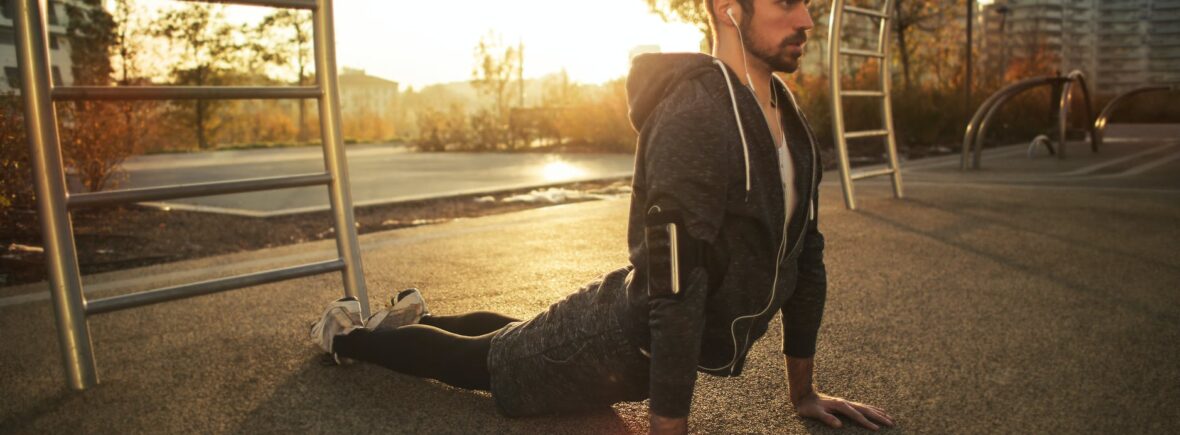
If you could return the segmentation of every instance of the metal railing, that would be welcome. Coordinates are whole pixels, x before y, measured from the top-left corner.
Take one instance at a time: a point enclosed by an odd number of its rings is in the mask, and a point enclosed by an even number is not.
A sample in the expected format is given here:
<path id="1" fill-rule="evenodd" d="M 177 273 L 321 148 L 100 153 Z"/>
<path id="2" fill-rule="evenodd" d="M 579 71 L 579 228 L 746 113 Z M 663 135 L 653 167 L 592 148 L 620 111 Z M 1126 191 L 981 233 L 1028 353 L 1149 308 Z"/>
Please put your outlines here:
<path id="1" fill-rule="evenodd" d="M 318 274 L 341 272 L 346 295 L 359 298 L 365 317 L 369 312 L 341 131 L 331 0 L 209 0 L 209 2 L 305 9 L 312 11 L 316 85 L 295 87 L 193 87 L 189 86 L 127 87 L 55 86 L 50 81 L 49 47 L 46 33 L 45 0 L 16 1 L 15 27 L 18 59 L 39 216 L 41 221 L 49 283 L 68 386 L 81 391 L 99 382 L 87 316 Z M 216 99 L 268 99 L 273 98 L 318 98 L 325 170 L 318 173 L 90 193 L 70 194 L 66 188 L 54 101 L 99 100 Z M 330 260 L 87 301 L 83 289 L 69 210 L 156 200 L 311 186 L 326 185 L 333 214 L 338 258 Z"/>
<path id="2" fill-rule="evenodd" d="M 1094 122 L 1094 148 L 1096 149 L 1101 146 L 1105 138 L 1106 128 L 1109 122 L 1109 118 L 1119 103 L 1132 96 L 1145 93 L 1158 92 L 1175 92 L 1180 91 L 1180 87 L 1174 86 L 1147 86 L 1145 87 L 1135 88 L 1118 95 L 1107 103 Z"/>
<path id="3" fill-rule="evenodd" d="M 1063 160 L 1066 156 L 1066 145 L 1069 121 L 1069 110 L 1071 106 L 1073 95 L 1072 89 L 1075 84 L 1080 85 L 1084 100 L 1085 117 L 1083 123 L 1089 134 L 1092 154 L 1097 152 L 1097 143 L 1095 137 L 1093 107 L 1091 96 L 1084 74 L 1077 69 L 1068 73 L 1067 80 L 1064 85 L 1058 106 L 1058 128 L 1059 148 L 1056 156 Z"/>
<path id="4" fill-rule="evenodd" d="M 972 117 L 965 130 L 961 151 L 961 170 L 980 169 L 983 144 L 989 126 L 994 116 L 1005 103 L 1025 91 L 1042 86 L 1062 86 L 1062 94 L 1057 102 L 1058 128 L 1058 145 L 1055 150 L 1050 147 L 1050 152 L 1055 154 L 1060 158 L 1064 158 L 1069 108 L 1072 98 L 1072 87 L 1074 83 L 1080 84 L 1085 100 L 1085 125 L 1091 126 L 1092 112 L 1090 93 L 1082 72 L 1075 70 L 1065 76 L 1038 77 L 1023 80 L 1005 87 L 994 93 L 983 102 Z M 1097 152 L 1094 129 L 1090 127 L 1090 134 L 1092 151 Z"/>
<path id="5" fill-rule="evenodd" d="M 853 185 L 854 180 L 879 176 L 891 175 L 895 198 L 903 197 L 901 174 L 897 154 L 891 104 L 890 46 L 888 39 L 893 0 L 884 0 L 880 10 L 845 5 L 845 0 L 834 0 L 831 11 L 828 40 L 829 56 L 829 73 L 831 88 L 834 137 L 839 159 L 839 166 L 845 203 L 848 209 L 856 209 Z M 854 56 L 878 59 L 881 86 L 880 90 L 843 90 L 840 78 L 841 56 Z M 847 139 L 885 137 L 889 163 L 888 168 L 852 173 L 850 166 Z M 843 98 L 880 98 L 883 124 L 882 129 L 849 132 L 845 131 Z M 877 22 L 879 26 L 876 48 L 871 50 L 840 47 L 844 13 L 864 16 Z"/>

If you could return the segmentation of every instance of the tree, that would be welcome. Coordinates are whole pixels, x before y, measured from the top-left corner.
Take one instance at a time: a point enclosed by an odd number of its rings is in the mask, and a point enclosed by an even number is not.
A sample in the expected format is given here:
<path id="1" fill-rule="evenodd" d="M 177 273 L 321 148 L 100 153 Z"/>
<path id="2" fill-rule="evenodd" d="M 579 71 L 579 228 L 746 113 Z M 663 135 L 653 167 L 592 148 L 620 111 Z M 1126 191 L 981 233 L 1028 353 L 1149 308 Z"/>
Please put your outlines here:
<path id="1" fill-rule="evenodd" d="M 34 195 L 28 143 L 25 126 L 23 101 L 11 91 L 0 96 L 0 221 L 8 222 L 7 213 L 12 209 L 32 209 L 34 201 Z"/>
<path id="2" fill-rule="evenodd" d="M 118 103 L 95 101 L 79 101 L 61 105 L 61 139 L 67 165 L 76 170 L 86 188 L 90 191 L 103 190 L 131 151 L 125 139 L 130 133 Z M 103 86 L 111 84 L 113 71 L 111 61 L 118 39 L 115 20 L 103 7 L 101 0 L 80 0 L 65 5 L 68 19 L 67 31 L 74 84 Z"/>
<path id="3" fill-rule="evenodd" d="M 242 48 L 238 41 L 239 29 L 224 23 L 222 7 L 208 4 L 185 4 L 164 14 L 156 24 L 153 33 L 158 36 L 169 38 L 169 43 L 182 45 L 171 73 L 174 84 L 203 86 L 228 84 L 237 64 L 236 59 Z M 222 101 L 208 100 L 177 102 L 173 116 L 191 121 L 190 126 L 200 149 L 210 149 L 216 141 L 218 131 L 223 125 L 217 115 L 227 106 Z"/>
<path id="4" fill-rule="evenodd" d="M 523 44 L 516 46 L 506 46 L 497 34 L 490 32 L 481 38 L 475 50 L 476 65 L 473 71 L 471 83 L 482 96 L 492 100 L 492 108 L 487 114 L 483 115 L 477 124 L 480 125 L 480 142 L 476 145 L 483 148 L 494 148 L 507 143 L 509 127 L 508 116 L 513 80 L 520 80 L 523 73 Z M 492 142 L 481 142 L 485 140 Z"/>
<path id="5" fill-rule="evenodd" d="M 541 128 L 542 136 L 553 136 L 557 144 L 563 143 L 566 138 L 566 133 L 577 127 L 569 124 L 570 117 L 566 113 L 573 107 L 583 103 L 583 93 L 575 83 L 571 82 L 567 71 L 563 68 L 557 75 L 546 78 L 542 84 L 542 106 L 554 115 L 546 118 L 556 118 L 551 120 L 546 119 Z"/>
<path id="6" fill-rule="evenodd" d="M 902 66 L 905 87 L 908 91 L 912 86 L 911 64 L 910 60 L 912 47 L 908 44 L 907 37 L 911 29 L 917 29 L 931 34 L 937 30 L 932 27 L 930 22 L 932 18 L 941 16 L 947 12 L 945 9 L 948 3 L 934 0 L 895 0 L 895 8 L 893 20 L 894 24 L 894 32 L 897 38 L 898 52 Z"/>
<path id="7" fill-rule="evenodd" d="M 711 51 L 712 46 L 712 33 L 709 24 L 709 16 L 705 4 L 705 0 L 644 0 L 652 12 L 657 14 L 665 21 L 679 20 L 683 22 L 696 25 L 702 33 L 702 48 Z"/>
<path id="8" fill-rule="evenodd" d="M 307 70 L 310 62 L 312 35 L 310 16 L 305 13 L 288 9 L 280 9 L 264 18 L 254 30 L 256 36 L 250 44 L 250 48 L 263 61 L 294 75 L 293 84 L 304 87 L 309 81 L 310 75 Z M 298 126 L 297 141 L 306 143 L 308 134 L 306 118 L 306 99 L 298 99 Z"/>
<path id="9" fill-rule="evenodd" d="M 115 26 L 114 30 L 115 36 L 113 49 L 112 66 L 114 70 L 115 83 L 120 86 L 129 86 L 146 84 L 150 82 L 145 76 L 149 75 L 142 69 L 141 56 L 144 50 L 146 36 L 136 30 L 147 26 L 144 13 L 135 0 L 114 0 L 112 14 Z M 123 113 L 123 121 L 127 128 L 123 137 L 124 148 L 132 152 L 137 152 L 143 142 L 142 137 L 149 135 L 153 129 L 154 117 L 159 114 L 149 109 L 156 106 L 136 101 L 127 101 L 118 103 Z"/>
<path id="10" fill-rule="evenodd" d="M 449 145 L 465 145 L 468 139 L 469 133 L 467 116 L 462 106 L 456 103 L 449 106 L 448 110 L 444 111 L 431 107 L 421 109 L 417 112 L 418 136 L 414 143 L 418 150 L 432 152 L 445 151 Z"/>

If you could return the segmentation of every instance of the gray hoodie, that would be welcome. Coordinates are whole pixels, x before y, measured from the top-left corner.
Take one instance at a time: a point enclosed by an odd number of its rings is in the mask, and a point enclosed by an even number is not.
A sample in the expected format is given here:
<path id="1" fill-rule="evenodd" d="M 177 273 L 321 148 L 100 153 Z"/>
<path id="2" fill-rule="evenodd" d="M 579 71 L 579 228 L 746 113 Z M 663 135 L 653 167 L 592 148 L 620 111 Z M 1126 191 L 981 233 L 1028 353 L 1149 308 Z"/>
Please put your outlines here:
<path id="1" fill-rule="evenodd" d="M 775 145 L 753 93 L 739 82 L 736 73 L 709 55 L 684 53 L 643 55 L 635 58 L 627 84 L 632 124 L 639 133 L 628 232 L 631 266 L 615 272 L 627 274 L 614 310 L 628 337 L 651 358 L 650 410 L 665 417 L 687 416 L 697 371 L 724 376 L 739 376 L 750 346 L 765 333 L 774 314 L 783 312 L 783 353 L 793 357 L 813 357 L 826 295 L 826 275 L 823 259 L 824 238 L 817 228 L 818 186 L 821 176 L 815 139 L 784 83 L 775 80 L 773 100 L 779 102 L 794 168 L 798 202 L 789 222 L 785 216 L 784 191 Z M 702 266 L 693 272 L 679 299 L 650 299 L 647 293 L 646 249 L 644 245 L 644 217 L 652 205 L 678 209 L 683 215 L 688 234 L 704 243 Z"/>

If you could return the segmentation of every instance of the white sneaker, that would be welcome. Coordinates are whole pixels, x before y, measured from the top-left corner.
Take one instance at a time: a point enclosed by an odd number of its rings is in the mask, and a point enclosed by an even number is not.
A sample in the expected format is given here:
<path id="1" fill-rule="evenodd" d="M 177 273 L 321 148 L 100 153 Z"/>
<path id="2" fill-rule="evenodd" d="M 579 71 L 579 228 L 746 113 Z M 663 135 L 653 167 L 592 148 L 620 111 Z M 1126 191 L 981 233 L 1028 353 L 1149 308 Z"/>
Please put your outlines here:
<path id="1" fill-rule="evenodd" d="M 419 291 L 413 287 L 399 292 L 391 301 L 391 306 L 374 313 L 365 323 L 365 327 L 374 330 L 386 330 L 417 323 L 425 316 L 429 315 L 424 299 Z"/>
<path id="2" fill-rule="evenodd" d="M 336 364 L 341 364 L 342 360 L 333 351 L 333 340 L 338 335 L 345 334 L 356 328 L 362 327 L 360 320 L 361 305 L 355 297 L 348 296 L 334 302 L 327 307 L 319 321 L 312 325 L 310 333 L 312 339 L 324 352 L 331 354 Z"/>

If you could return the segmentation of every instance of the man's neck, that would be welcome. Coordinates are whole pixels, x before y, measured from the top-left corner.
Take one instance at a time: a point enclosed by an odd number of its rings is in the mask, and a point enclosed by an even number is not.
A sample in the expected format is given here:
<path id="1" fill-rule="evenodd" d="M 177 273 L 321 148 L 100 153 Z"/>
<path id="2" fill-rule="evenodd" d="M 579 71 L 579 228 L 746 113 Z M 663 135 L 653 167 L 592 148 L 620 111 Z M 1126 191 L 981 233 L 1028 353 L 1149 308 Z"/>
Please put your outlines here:
<path id="1" fill-rule="evenodd" d="M 765 107 L 769 107 L 771 99 L 771 73 L 768 67 L 763 62 L 747 52 L 743 60 L 744 49 L 741 45 L 735 31 L 731 38 L 722 38 L 714 44 L 713 56 L 721 60 L 733 70 L 737 72 L 738 78 L 743 84 L 748 85 L 747 79 L 752 80 L 754 89 L 760 104 Z"/>
<path id="2" fill-rule="evenodd" d="M 744 49 L 740 44 L 735 31 L 730 38 L 723 38 L 714 45 L 713 56 L 719 59 L 736 72 L 742 84 L 747 84 L 747 78 L 753 82 L 753 86 L 761 110 L 776 146 L 783 146 L 785 142 L 778 111 L 772 105 L 771 86 L 771 74 L 766 64 L 748 53 L 743 53 Z"/>

